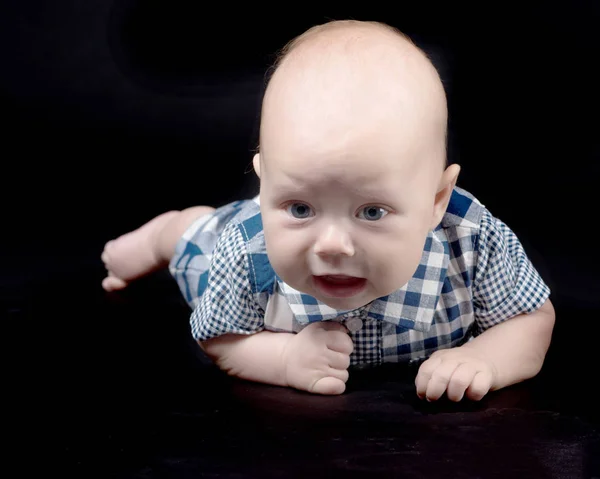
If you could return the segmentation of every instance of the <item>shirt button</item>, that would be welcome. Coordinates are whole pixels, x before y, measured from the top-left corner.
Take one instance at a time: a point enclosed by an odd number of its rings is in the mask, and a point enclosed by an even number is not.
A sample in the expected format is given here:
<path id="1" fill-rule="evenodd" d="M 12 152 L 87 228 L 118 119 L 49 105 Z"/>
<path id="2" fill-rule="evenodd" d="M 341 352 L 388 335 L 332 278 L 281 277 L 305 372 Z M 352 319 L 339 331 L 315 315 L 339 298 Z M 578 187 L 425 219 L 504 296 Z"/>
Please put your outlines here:
<path id="1" fill-rule="evenodd" d="M 356 332 L 362 329 L 363 325 L 363 321 L 359 318 L 358 317 L 354 317 L 348 319 L 345 324 L 347 328 L 350 332 Z"/>

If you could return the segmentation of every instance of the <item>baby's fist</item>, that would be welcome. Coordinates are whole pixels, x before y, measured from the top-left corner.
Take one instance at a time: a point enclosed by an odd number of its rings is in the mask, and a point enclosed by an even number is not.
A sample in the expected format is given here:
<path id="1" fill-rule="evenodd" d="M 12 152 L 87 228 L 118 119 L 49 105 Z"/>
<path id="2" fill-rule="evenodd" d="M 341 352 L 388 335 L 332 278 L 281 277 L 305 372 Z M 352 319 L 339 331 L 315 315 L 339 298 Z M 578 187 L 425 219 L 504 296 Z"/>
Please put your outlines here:
<path id="1" fill-rule="evenodd" d="M 345 327 L 341 323 L 325 321 L 310 324 L 292 338 L 288 343 L 284 353 L 284 358 L 287 382 L 289 386 L 314 393 L 330 395 L 343 393 L 345 389 L 345 384 L 348 379 L 348 369 L 350 362 L 350 355 L 353 349 L 353 344 Z"/>

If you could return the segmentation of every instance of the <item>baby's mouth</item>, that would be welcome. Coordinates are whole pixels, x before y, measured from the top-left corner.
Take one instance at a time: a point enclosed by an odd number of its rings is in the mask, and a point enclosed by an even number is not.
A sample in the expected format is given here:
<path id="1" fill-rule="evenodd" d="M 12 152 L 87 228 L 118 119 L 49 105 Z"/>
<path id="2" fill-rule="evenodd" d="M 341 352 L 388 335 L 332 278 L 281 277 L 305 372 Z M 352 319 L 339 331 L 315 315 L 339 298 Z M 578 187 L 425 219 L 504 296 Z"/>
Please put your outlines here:
<path id="1" fill-rule="evenodd" d="M 345 298 L 353 296 L 361 292 L 366 287 L 366 278 L 357 277 L 342 275 L 324 275 L 320 276 L 313 276 L 313 281 L 317 290 L 322 292 L 325 296 L 341 298 Z"/>

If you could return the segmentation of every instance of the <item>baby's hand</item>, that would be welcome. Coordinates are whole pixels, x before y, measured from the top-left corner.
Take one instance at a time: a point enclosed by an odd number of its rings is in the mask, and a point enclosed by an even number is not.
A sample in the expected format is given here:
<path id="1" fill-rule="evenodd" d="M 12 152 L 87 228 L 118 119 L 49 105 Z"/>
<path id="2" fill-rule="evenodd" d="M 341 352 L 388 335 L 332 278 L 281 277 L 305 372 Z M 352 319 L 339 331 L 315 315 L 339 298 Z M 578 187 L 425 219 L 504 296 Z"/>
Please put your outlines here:
<path id="1" fill-rule="evenodd" d="M 331 395 L 343 393 L 349 376 L 347 369 L 350 363 L 350 355 L 353 350 L 353 343 L 345 327 L 340 323 L 325 321 L 310 324 L 297 334 L 292 337 L 285 348 L 283 357 L 285 364 L 286 378 L 289 386 L 314 393 Z"/>
<path id="2" fill-rule="evenodd" d="M 489 361 L 464 347 L 436 351 L 420 367 L 415 382 L 417 394 L 421 399 L 425 398 L 430 401 L 438 400 L 445 392 L 450 401 L 459 401 L 466 395 L 469 399 L 477 401 L 483 398 L 489 391 L 496 376 L 494 365 Z"/>

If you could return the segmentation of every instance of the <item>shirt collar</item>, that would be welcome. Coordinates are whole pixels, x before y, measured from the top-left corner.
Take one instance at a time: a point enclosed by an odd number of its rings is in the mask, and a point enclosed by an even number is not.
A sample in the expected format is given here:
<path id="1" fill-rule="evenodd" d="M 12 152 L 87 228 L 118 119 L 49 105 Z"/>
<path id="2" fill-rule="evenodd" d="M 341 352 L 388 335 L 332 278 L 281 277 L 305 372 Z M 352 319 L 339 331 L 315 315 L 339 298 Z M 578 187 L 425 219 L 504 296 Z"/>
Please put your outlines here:
<path id="1" fill-rule="evenodd" d="M 279 280 L 279 286 L 289 305 L 297 321 L 302 324 L 357 316 L 384 321 L 402 327 L 419 331 L 427 331 L 431 326 L 446 275 L 449 261 L 449 246 L 440 228 L 428 234 L 421 259 L 418 267 L 412 278 L 403 287 L 384 297 L 379 298 L 364 306 L 353 310 L 340 310 L 332 308 L 319 301 L 313 297 L 300 292 Z"/>

